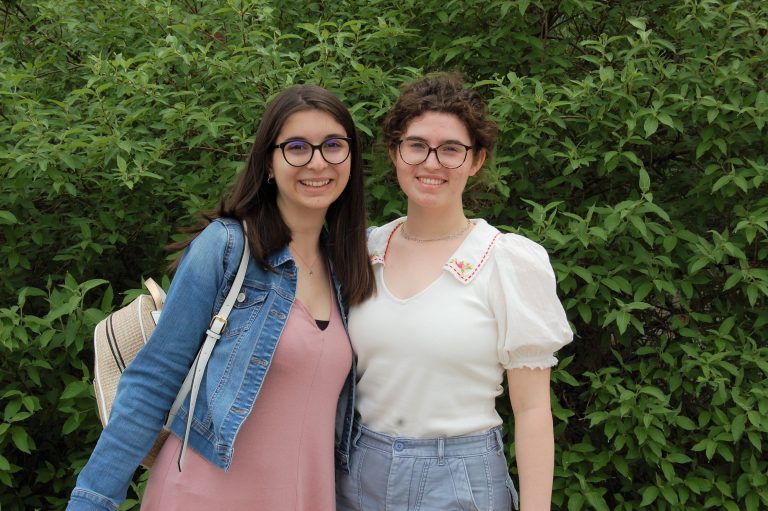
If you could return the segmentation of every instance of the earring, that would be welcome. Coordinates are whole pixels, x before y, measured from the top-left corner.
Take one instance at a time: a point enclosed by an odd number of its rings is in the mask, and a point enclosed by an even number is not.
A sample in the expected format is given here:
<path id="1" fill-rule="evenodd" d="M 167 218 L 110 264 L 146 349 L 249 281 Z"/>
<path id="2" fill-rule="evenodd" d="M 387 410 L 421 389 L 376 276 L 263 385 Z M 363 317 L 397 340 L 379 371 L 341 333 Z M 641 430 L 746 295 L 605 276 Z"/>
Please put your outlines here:
<path id="1" fill-rule="evenodd" d="M 267 183 L 269 184 L 273 184 L 274 182 L 274 176 L 271 174 L 269 174 L 267 179 Z"/>

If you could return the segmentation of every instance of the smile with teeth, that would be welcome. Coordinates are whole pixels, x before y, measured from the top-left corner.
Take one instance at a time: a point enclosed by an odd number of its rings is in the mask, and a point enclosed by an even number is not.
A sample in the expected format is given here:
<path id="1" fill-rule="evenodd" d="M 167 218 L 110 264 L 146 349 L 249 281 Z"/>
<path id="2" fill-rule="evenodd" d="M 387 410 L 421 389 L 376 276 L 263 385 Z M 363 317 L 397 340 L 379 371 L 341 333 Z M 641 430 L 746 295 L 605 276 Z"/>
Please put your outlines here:
<path id="1" fill-rule="evenodd" d="M 416 178 L 422 183 L 428 185 L 439 185 L 445 182 L 445 180 L 441 179 L 434 178 L 420 177 L 421 178 Z"/>
<path id="2" fill-rule="evenodd" d="M 305 186 L 312 187 L 322 187 L 330 183 L 330 179 L 317 179 L 313 180 L 301 180 L 300 183 Z"/>

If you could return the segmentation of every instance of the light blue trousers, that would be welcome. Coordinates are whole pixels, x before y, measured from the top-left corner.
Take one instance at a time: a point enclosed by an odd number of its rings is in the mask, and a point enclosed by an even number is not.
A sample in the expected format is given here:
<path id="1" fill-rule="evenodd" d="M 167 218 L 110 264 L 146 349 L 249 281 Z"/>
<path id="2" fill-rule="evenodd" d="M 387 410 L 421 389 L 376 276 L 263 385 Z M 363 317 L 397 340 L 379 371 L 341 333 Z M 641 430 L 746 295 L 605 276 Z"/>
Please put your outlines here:
<path id="1" fill-rule="evenodd" d="M 356 423 L 354 431 L 349 474 L 340 473 L 337 477 L 337 511 L 510 511 L 513 505 L 518 509 L 518 496 L 508 471 L 499 427 L 482 434 L 469 436 L 441 438 L 400 438 L 377 433 Z"/>

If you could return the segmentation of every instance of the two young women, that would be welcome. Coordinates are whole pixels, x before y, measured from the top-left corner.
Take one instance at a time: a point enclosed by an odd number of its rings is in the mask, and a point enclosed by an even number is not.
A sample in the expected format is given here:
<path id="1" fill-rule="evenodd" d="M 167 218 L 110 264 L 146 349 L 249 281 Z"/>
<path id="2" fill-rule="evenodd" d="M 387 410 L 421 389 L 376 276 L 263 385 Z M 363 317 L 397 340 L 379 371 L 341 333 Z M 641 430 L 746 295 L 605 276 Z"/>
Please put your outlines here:
<path id="1" fill-rule="evenodd" d="M 500 233 L 484 221 L 465 218 L 462 197 L 467 180 L 481 169 L 497 133 L 480 96 L 453 76 L 428 77 L 407 87 L 385 121 L 385 139 L 401 186 L 408 199 L 408 216 L 372 231 L 367 241 L 376 281 L 365 261 L 360 158 L 354 128 L 345 109 L 327 109 L 324 102 L 289 109 L 280 99 L 318 88 L 294 88 L 284 91 L 267 109 L 245 170 L 226 209 L 189 245 L 170 290 L 163 318 L 145 351 L 158 351 L 124 374 L 135 384 L 146 377 L 145 389 L 118 394 L 109 423 L 79 480 L 70 504 L 71 509 L 112 509 L 124 496 L 130 476 L 148 448 L 194 354 L 177 353 L 191 348 L 176 334 L 181 324 L 202 323 L 189 312 L 204 316 L 223 299 L 231 273 L 242 239 L 237 222 L 225 218 L 246 219 L 259 234 L 248 234 L 254 257 L 248 276 L 255 290 L 245 297 L 241 319 L 232 318 L 206 377 L 206 394 L 199 398 L 190 459 L 181 474 L 174 469 L 179 440 L 171 436 L 152 471 L 143 509 L 334 509 L 332 463 L 334 402 L 339 395 L 336 433 L 337 505 L 339 510 L 507 510 L 518 502 L 508 473 L 495 401 L 506 371 L 515 421 L 516 454 L 520 475 L 523 511 L 549 509 L 554 452 L 549 393 L 549 368 L 557 362 L 552 353 L 571 340 L 571 332 L 555 291 L 555 280 L 545 250 L 523 237 Z M 357 356 L 357 391 L 354 362 L 343 328 L 335 336 L 335 350 L 314 319 L 345 320 L 343 303 L 350 305 L 349 335 Z M 194 291 L 200 307 L 189 308 L 186 288 L 202 286 L 197 279 L 210 280 L 206 288 Z M 330 279 L 341 284 L 341 301 L 329 301 Z M 207 325 L 196 325 L 185 332 L 185 338 L 199 338 Z M 342 161 L 345 137 L 350 139 L 351 164 Z M 103 484 L 104 470 L 115 462 L 121 467 Z M 355 395 L 360 419 L 352 424 L 351 400 Z M 182 410 L 172 430 L 181 433 Z"/>

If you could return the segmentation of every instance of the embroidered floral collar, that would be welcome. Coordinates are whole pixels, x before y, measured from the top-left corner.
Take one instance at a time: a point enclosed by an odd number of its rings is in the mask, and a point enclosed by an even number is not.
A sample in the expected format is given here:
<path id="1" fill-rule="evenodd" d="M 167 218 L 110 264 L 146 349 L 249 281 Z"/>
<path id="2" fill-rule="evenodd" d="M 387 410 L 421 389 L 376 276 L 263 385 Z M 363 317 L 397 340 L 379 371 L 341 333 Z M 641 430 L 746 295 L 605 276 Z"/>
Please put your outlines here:
<path id="1" fill-rule="evenodd" d="M 495 242 L 501 235 L 500 231 L 482 219 L 472 220 L 474 227 L 462 243 L 442 268 L 460 281 L 466 284 L 470 283 L 475 276 L 487 261 L 491 250 Z M 386 255 L 390 240 L 407 218 L 403 217 L 393 221 L 383 226 L 371 229 L 368 238 L 368 248 L 372 264 L 386 264 Z"/>

